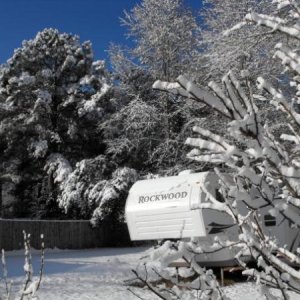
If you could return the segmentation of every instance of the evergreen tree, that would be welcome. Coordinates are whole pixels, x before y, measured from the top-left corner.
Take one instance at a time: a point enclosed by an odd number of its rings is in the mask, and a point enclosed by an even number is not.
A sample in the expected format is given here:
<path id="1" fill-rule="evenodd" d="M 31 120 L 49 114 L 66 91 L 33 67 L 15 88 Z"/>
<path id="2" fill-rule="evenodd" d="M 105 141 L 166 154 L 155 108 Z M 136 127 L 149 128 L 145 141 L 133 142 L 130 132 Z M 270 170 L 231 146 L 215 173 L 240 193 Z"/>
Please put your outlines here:
<path id="1" fill-rule="evenodd" d="M 110 102 L 111 90 L 109 80 L 102 61 L 94 62 L 91 45 L 88 41 L 81 44 L 78 37 L 68 34 L 62 34 L 53 29 L 45 29 L 32 40 L 23 42 L 22 47 L 16 50 L 13 56 L 1 70 L 0 83 L 0 126 L 1 172 L 2 178 L 8 178 L 10 192 L 15 198 L 17 216 L 25 216 L 31 213 L 30 207 L 36 208 L 36 203 L 47 194 L 48 200 L 57 197 L 57 191 L 52 179 L 47 177 L 46 173 L 43 169 L 49 157 L 56 153 L 62 157 L 72 166 L 82 159 L 95 157 L 104 152 L 104 147 L 101 137 L 97 132 L 98 124 L 106 118 L 106 112 L 113 108 Z M 22 210 L 17 210 L 18 206 L 22 206 Z"/>

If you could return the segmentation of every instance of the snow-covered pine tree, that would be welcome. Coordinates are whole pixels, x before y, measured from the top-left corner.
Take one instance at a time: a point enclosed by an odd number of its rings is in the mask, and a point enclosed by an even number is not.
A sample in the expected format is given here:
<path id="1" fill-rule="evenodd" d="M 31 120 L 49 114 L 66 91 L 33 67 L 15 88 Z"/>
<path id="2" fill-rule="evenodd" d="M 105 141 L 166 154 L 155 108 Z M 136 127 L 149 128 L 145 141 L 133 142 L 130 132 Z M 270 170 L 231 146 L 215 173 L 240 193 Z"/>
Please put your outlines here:
<path id="1" fill-rule="evenodd" d="M 115 113 L 108 119 L 99 126 L 100 130 L 104 137 L 105 144 L 107 144 L 106 153 L 112 160 L 119 165 L 125 164 L 130 167 L 138 170 L 145 174 L 149 172 L 156 173 L 164 173 L 169 170 L 171 174 L 177 173 L 178 169 L 185 168 L 189 162 L 185 158 L 183 142 L 188 135 L 188 128 L 187 123 L 195 123 L 199 115 L 206 117 L 207 110 L 203 110 L 203 105 L 192 105 L 194 103 L 185 101 L 180 98 L 171 96 L 167 97 L 161 93 L 152 90 L 152 85 L 154 78 L 142 69 L 136 67 L 135 69 L 128 70 L 129 73 L 123 74 L 115 100 L 119 106 Z M 167 114 L 164 104 L 166 100 L 170 102 Z M 166 127 L 166 121 L 168 121 L 168 127 Z M 175 167 L 173 171 L 171 169 Z"/>
<path id="2" fill-rule="evenodd" d="M 71 166 L 85 158 L 93 158 L 104 152 L 102 138 L 97 131 L 98 126 L 105 118 L 105 112 L 111 109 L 111 88 L 103 61 L 94 62 L 91 44 L 87 42 L 80 44 L 79 37 L 59 32 L 53 29 L 45 29 L 32 40 L 24 41 L 22 47 L 16 50 L 13 56 L 1 69 L 0 84 L 0 117 L 1 179 L 7 179 L 4 188 L 9 189 L 16 202 L 14 216 L 24 216 L 30 214 L 30 207 L 37 208 L 36 202 L 41 198 L 57 198 L 57 190 L 53 181 L 43 169 L 47 159 L 52 155 L 59 155 Z"/>
<path id="3" fill-rule="evenodd" d="M 240 250 L 236 256 L 237 261 L 245 268 L 244 274 L 256 278 L 256 282 L 260 284 L 263 295 L 267 298 L 276 299 L 270 288 L 277 288 L 280 292 L 279 299 L 288 299 L 290 290 L 300 295 L 299 248 L 299 239 L 297 235 L 292 248 L 288 249 L 266 230 L 262 226 L 263 220 L 260 216 L 260 209 L 267 208 L 270 215 L 279 218 L 280 222 L 287 222 L 291 228 L 299 228 L 300 204 L 300 186 L 299 151 L 300 139 L 299 135 L 300 117 L 293 106 L 299 102 L 300 73 L 299 68 L 300 58 L 298 52 L 299 47 L 293 48 L 293 44 L 299 45 L 300 35 L 299 25 L 300 15 L 300 8 L 297 1 L 285 1 L 279 0 L 274 2 L 277 6 L 273 13 L 268 14 L 248 13 L 244 19 L 243 25 L 261 27 L 268 31 L 279 32 L 285 36 L 280 43 L 276 44 L 275 59 L 283 64 L 289 76 L 289 93 L 293 97 L 288 97 L 280 90 L 275 88 L 264 78 L 258 76 L 257 83 L 258 87 L 274 106 L 286 114 L 289 130 L 278 139 L 271 134 L 268 127 L 260 117 L 253 96 L 249 70 L 242 70 L 239 80 L 231 70 L 222 79 L 223 89 L 214 82 L 209 83 L 210 92 L 201 88 L 183 76 L 179 76 L 176 82 L 171 83 L 158 81 L 154 84 L 154 88 L 171 92 L 204 103 L 228 119 L 227 128 L 233 139 L 227 140 L 222 136 L 199 127 L 194 127 L 195 137 L 187 139 L 186 143 L 195 148 L 190 152 L 189 157 L 197 161 L 210 161 L 218 165 L 225 164 L 233 175 L 233 181 L 227 179 L 216 166 L 215 170 L 220 179 L 221 189 L 226 202 L 221 202 L 214 198 L 211 194 L 207 194 L 211 203 L 204 203 L 203 208 L 215 209 L 228 213 L 239 228 L 240 232 L 238 243 Z M 216 251 L 225 247 L 231 247 L 233 241 L 222 241 L 218 238 L 210 249 L 194 242 L 189 243 L 169 244 L 169 257 L 176 257 L 176 249 L 190 261 L 193 268 L 193 254 L 202 253 L 206 251 Z M 250 253 L 257 264 L 257 268 L 248 267 L 240 258 L 244 253 Z M 248 208 L 247 213 L 242 213 L 239 209 L 240 204 Z M 172 289 L 173 294 L 178 294 L 178 289 Z M 283 84 L 288 84 L 285 80 Z"/>

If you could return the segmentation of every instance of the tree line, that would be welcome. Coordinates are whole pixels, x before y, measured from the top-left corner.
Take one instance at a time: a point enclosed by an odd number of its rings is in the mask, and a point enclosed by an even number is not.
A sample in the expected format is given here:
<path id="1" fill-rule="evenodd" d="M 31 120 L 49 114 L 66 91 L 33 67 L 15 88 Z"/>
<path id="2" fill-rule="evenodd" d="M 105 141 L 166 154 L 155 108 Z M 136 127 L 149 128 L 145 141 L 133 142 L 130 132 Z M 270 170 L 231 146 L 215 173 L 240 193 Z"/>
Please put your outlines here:
<path id="1" fill-rule="evenodd" d="M 176 175 L 183 169 L 209 170 L 213 167 L 210 161 L 196 163 L 186 157 L 190 149 L 183 142 L 191 135 L 193 125 L 199 125 L 212 130 L 220 129 L 226 137 L 225 118 L 221 117 L 201 103 L 197 103 L 178 94 L 170 94 L 152 89 L 155 80 L 174 81 L 180 74 L 184 74 L 198 84 L 205 86 L 208 80 L 217 80 L 229 69 L 249 68 L 253 82 L 257 73 L 267 74 L 274 84 L 285 79 L 277 65 L 271 63 L 272 47 L 280 37 L 278 33 L 260 35 L 250 26 L 244 26 L 241 30 L 224 35 L 224 28 L 230 28 L 250 10 L 266 13 L 270 10 L 269 1 L 231 1 L 205 0 L 200 12 L 190 10 L 182 0 L 143 0 L 130 11 L 125 13 L 121 21 L 128 31 L 128 35 L 134 42 L 132 49 L 113 43 L 109 50 L 111 70 L 107 68 L 107 62 L 94 60 L 91 42 L 81 42 L 78 36 L 59 32 L 55 29 L 45 29 L 37 34 L 32 40 L 26 41 L 0 69 L 0 153 L 1 211 L 2 217 L 61 218 L 91 219 L 95 225 L 102 221 L 123 222 L 124 203 L 130 186 L 139 178 L 150 178 L 154 176 Z M 267 103 L 259 104 L 262 114 L 275 132 L 281 132 L 280 116 Z"/>

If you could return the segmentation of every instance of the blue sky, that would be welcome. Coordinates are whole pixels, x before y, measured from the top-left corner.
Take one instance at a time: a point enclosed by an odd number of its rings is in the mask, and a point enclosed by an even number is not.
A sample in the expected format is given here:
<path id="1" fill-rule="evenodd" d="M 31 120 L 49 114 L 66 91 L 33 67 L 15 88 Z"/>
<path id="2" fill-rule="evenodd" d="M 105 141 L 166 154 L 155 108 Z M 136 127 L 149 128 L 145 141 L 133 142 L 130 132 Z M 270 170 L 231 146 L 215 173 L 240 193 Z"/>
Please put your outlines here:
<path id="1" fill-rule="evenodd" d="M 33 38 L 37 32 L 47 27 L 56 28 L 62 32 L 66 32 L 79 35 L 82 41 L 88 40 L 92 41 L 96 59 L 104 59 L 108 56 L 105 50 L 109 48 L 109 43 L 112 42 L 123 44 L 130 44 L 124 35 L 126 29 L 120 26 L 120 18 L 125 10 L 129 11 L 135 4 L 140 2 L 140 0 L 0 0 L 0 64 L 6 62 L 7 59 L 11 57 L 14 49 L 20 47 L 23 40 Z M 196 10 L 200 9 L 201 0 L 184 0 L 186 4 Z"/>

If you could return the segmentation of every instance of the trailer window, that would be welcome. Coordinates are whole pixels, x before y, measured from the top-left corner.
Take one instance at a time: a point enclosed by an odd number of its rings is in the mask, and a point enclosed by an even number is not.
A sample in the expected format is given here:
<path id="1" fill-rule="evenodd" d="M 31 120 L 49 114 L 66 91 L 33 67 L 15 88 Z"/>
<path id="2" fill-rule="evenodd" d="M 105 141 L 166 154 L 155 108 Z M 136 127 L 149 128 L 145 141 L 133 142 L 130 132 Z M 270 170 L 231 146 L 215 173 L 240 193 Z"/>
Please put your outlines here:
<path id="1" fill-rule="evenodd" d="M 264 218 L 265 226 L 267 227 L 276 226 L 276 218 L 270 215 L 265 215 Z"/>

